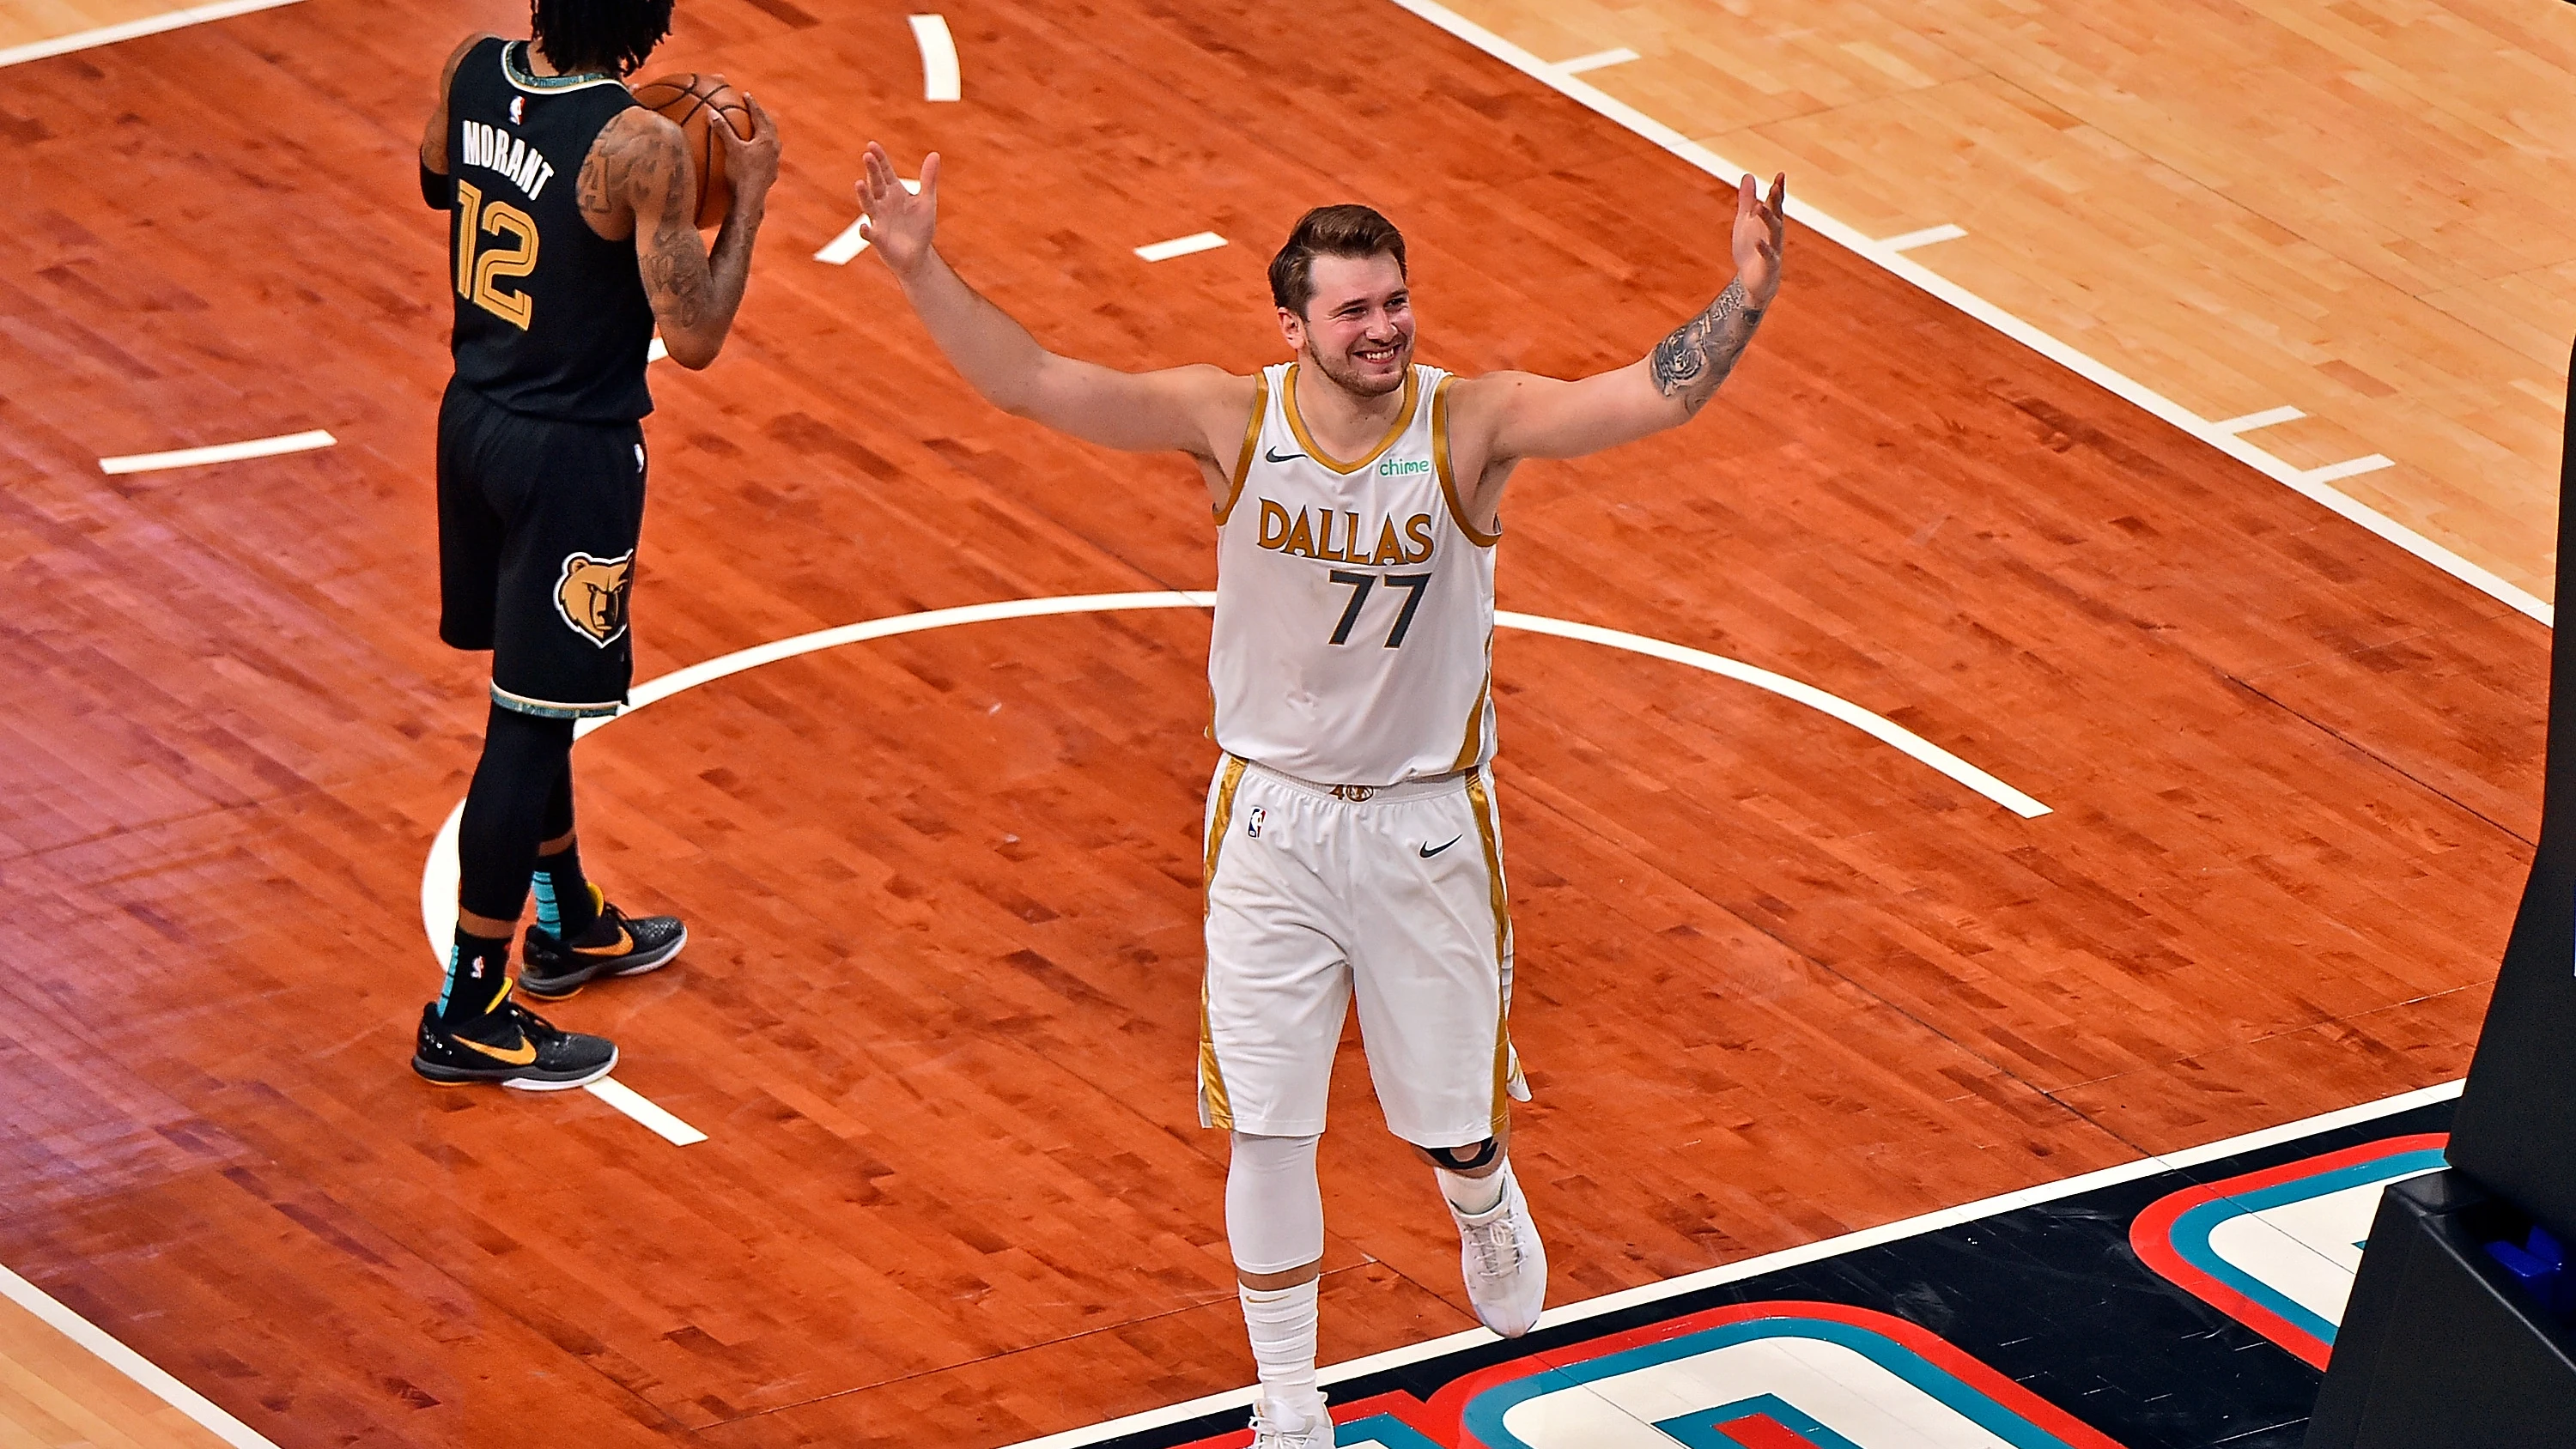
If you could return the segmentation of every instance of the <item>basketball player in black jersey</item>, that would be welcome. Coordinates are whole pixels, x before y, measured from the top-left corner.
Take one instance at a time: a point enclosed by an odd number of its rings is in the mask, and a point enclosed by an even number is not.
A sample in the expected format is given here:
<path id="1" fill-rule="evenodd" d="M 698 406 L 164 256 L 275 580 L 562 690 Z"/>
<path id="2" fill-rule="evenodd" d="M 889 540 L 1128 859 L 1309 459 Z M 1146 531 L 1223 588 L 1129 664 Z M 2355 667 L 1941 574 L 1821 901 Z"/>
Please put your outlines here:
<path id="1" fill-rule="evenodd" d="M 412 1066 L 429 1080 L 555 1090 L 598 1080 L 616 1063 L 608 1040 L 559 1030 L 514 1000 L 507 953 L 533 881 L 540 913 L 526 935 L 518 990 L 548 1000 L 571 995 L 595 976 L 636 974 L 668 963 L 686 939 L 678 919 L 626 916 L 584 878 L 575 841 L 569 758 L 576 719 L 611 715 L 625 703 L 632 665 L 628 609 L 645 489 L 648 348 L 657 326 L 672 362 L 697 370 L 716 359 L 740 303 L 780 148 L 775 128 L 755 101 L 756 136 L 746 143 L 718 121 L 734 201 L 710 254 L 694 225 L 699 187 L 681 128 L 635 102 L 623 83 L 667 33 L 673 0 L 533 0 L 530 41 L 472 35 L 450 56 L 420 152 L 423 198 L 448 213 L 455 372 L 438 416 L 438 472 L 444 641 L 494 655 L 487 736 L 461 818 L 459 921 L 442 994 L 422 1015 Z"/>

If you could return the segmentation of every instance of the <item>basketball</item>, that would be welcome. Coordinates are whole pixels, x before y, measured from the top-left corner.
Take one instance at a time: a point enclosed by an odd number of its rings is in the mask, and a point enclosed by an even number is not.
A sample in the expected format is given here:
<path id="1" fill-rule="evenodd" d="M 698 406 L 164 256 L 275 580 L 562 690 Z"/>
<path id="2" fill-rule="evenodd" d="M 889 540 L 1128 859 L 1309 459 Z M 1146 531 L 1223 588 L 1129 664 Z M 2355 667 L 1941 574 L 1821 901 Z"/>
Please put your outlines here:
<path id="1" fill-rule="evenodd" d="M 679 73 L 656 78 L 632 88 L 637 102 L 681 125 L 700 183 L 695 223 L 702 231 L 720 227 L 730 209 L 731 189 L 725 175 L 725 152 L 712 130 L 714 118 L 721 115 L 739 139 L 748 139 L 754 134 L 755 122 L 740 93 L 715 74 Z"/>

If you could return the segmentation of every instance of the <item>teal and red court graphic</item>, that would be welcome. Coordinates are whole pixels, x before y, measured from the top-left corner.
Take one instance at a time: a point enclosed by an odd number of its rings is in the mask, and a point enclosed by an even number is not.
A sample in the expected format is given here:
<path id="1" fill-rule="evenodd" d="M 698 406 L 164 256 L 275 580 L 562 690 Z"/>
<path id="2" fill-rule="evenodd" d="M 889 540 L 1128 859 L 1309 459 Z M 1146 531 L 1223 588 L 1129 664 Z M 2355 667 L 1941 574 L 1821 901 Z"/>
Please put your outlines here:
<path id="1" fill-rule="evenodd" d="M 1337 1409 L 1337 1445 L 1403 1449 L 1821 1449 L 2118 1449 L 2122 1446 L 1920 1326 L 1875 1311 L 1821 1302 L 1774 1301 L 1719 1308 L 1471 1373 L 1440 1390 L 1427 1405 L 1407 1394 L 1384 1395 Z M 1208 1440 L 1193 1449 L 1226 1449 L 1249 1438 L 1240 1432 Z"/>
<path id="2" fill-rule="evenodd" d="M 2442 1167 L 2446 1133 L 2392 1138 L 2170 1193 L 2139 1214 L 2129 1234 L 2135 1252 L 2152 1270 L 2319 1369 L 2325 1368 L 2381 1191 L 2390 1183 Z"/>

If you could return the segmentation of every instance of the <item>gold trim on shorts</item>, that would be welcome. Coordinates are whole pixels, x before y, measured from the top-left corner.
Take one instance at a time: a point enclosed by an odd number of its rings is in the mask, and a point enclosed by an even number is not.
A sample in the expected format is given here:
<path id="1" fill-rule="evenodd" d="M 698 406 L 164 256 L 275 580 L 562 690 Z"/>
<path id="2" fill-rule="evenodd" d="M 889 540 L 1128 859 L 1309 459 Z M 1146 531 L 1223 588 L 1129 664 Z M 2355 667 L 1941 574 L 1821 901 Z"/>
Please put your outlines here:
<path id="1" fill-rule="evenodd" d="M 1209 1011 L 1209 993 L 1213 967 L 1212 960 L 1203 972 L 1199 1032 L 1199 1085 L 1202 1104 L 1212 1128 L 1231 1130 L 1234 1122 L 1214 1043 Z M 1245 771 L 1246 761 L 1229 754 L 1216 787 L 1216 799 L 1205 847 L 1203 874 L 1203 920 L 1212 908 L 1212 889 L 1223 843 L 1230 828 L 1234 798 Z"/>

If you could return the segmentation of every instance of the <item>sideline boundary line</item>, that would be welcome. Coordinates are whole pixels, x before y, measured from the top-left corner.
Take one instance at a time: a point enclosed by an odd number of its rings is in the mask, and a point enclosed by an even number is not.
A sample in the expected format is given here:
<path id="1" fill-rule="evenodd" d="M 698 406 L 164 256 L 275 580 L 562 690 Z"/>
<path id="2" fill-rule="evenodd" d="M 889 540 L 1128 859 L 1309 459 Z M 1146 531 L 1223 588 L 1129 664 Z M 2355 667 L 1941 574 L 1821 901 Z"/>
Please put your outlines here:
<path id="1" fill-rule="evenodd" d="M 235 1449 L 279 1449 L 273 1442 L 108 1333 L 94 1325 L 15 1272 L 0 1265 L 0 1296 L 23 1308 Z"/>
<path id="2" fill-rule="evenodd" d="M 1552 1309 L 1544 1321 L 1554 1327 L 1766 1273 L 1841 1255 L 2104 1187 L 2274 1145 L 2306 1135 L 2351 1126 L 2460 1096 L 2464 1081 L 2452 1081 L 2176 1152 L 2072 1177 Z M 18 1304 L 235 1449 L 280 1449 L 275 1443 L 10 1269 L 0 1265 L 0 1296 Z M 1255 1389 L 1249 1386 L 1019 1443 L 1007 1449 L 1073 1449 L 1251 1403 Z M 1481 1328 L 1322 1368 L 1319 1378 L 1325 1385 L 1360 1378 L 1475 1344 L 1501 1341 Z"/>
<path id="3" fill-rule="evenodd" d="M 1957 1226 L 2028 1207 L 2274 1145 L 2308 1135 L 2363 1123 L 2460 1096 L 2464 1081 L 2452 1081 L 2172 1153 L 2155 1156 L 1917 1216 L 1547 1310 L 1540 1324 L 1552 1328 Z M 1089 1426 L 1018 1442 L 1005 1449 L 1081 1449 L 1106 1440 L 1160 1428 L 1231 1408 L 1250 1408 L 1256 1388 L 1247 1386 Z M 1318 1382 L 1328 1385 L 1367 1377 L 1461 1349 L 1505 1341 L 1481 1327 L 1321 1368 Z"/>
<path id="4" fill-rule="evenodd" d="M 1789 216 L 1839 245 L 2370 532 L 2537 621 L 2555 627 L 2552 605 L 2478 564 L 2330 486 L 2332 469 L 2302 470 L 1911 260 L 1892 248 L 1793 196 L 1787 202 Z M 1674 129 L 1433 0 L 1388 0 L 1404 10 L 1732 186 L 1747 172 Z"/>
<path id="5" fill-rule="evenodd" d="M 219 0 L 213 3 L 178 8 L 157 15 L 0 49 L 0 68 L 291 4 L 299 0 Z"/>

